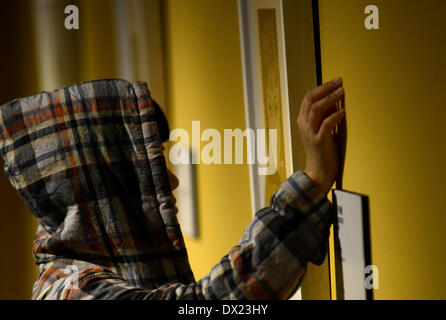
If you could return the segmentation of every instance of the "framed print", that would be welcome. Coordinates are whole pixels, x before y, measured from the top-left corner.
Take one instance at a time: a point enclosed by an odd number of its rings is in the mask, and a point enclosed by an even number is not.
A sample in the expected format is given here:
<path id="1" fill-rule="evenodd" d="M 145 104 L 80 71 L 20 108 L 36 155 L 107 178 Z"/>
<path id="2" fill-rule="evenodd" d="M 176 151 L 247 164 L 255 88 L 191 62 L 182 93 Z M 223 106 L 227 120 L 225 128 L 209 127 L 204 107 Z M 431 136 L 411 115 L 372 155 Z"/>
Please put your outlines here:
<path id="1" fill-rule="evenodd" d="M 301 102 L 306 92 L 317 85 L 317 76 L 318 20 L 317 0 L 239 0 L 239 14 L 245 101 L 245 109 L 247 128 L 277 129 L 277 170 L 274 175 L 264 176 L 257 174 L 260 166 L 257 162 L 250 167 L 252 214 L 268 204 L 270 197 L 283 181 L 296 170 L 303 169 L 305 164 L 305 152 L 300 138 L 297 122 Z M 329 259 L 325 259 L 321 266 L 309 264 L 301 288 L 293 298 L 328 300 L 332 298 Z"/>
<path id="2" fill-rule="evenodd" d="M 277 154 L 274 173 L 259 176 L 259 169 L 262 165 L 257 162 L 251 165 L 250 170 L 252 207 L 253 214 L 267 205 L 270 198 L 284 180 L 293 173 L 292 154 L 290 139 L 290 120 L 287 93 L 286 68 L 283 27 L 282 1 L 276 0 L 239 0 L 239 14 L 245 96 L 245 112 L 247 124 L 247 128 L 258 129 L 265 129 L 267 134 L 271 128 L 277 131 Z M 266 133 L 266 150 L 272 141 Z M 248 140 L 248 145 L 256 142 Z"/>
<path id="3" fill-rule="evenodd" d="M 266 133 L 265 149 L 270 150 L 271 143 L 276 143 L 275 148 L 276 156 L 274 160 L 270 157 L 268 161 L 274 161 L 275 171 L 264 175 L 258 173 L 262 165 L 256 161 L 250 165 L 251 199 L 253 215 L 259 210 L 268 205 L 268 201 L 283 181 L 293 173 L 292 147 L 290 136 L 290 115 L 288 101 L 285 49 L 283 26 L 283 15 L 282 0 L 239 0 L 239 14 L 245 98 L 245 111 L 247 128 L 258 129 L 263 129 Z M 300 289 L 291 299 L 301 299 Z M 249 149 L 253 149 L 254 142 L 248 138 Z M 277 134 L 272 141 L 271 129 Z M 259 144 L 257 144 L 257 156 L 259 151 Z"/>
<path id="4" fill-rule="evenodd" d="M 336 291 L 338 300 L 373 300 L 373 294 L 372 286 L 368 286 L 369 278 L 367 280 L 369 269 L 374 270 L 371 261 L 369 210 L 369 201 L 367 196 L 341 190 L 333 190 L 332 195 L 333 201 L 337 214 L 334 230 L 335 242 L 336 276 Z"/>

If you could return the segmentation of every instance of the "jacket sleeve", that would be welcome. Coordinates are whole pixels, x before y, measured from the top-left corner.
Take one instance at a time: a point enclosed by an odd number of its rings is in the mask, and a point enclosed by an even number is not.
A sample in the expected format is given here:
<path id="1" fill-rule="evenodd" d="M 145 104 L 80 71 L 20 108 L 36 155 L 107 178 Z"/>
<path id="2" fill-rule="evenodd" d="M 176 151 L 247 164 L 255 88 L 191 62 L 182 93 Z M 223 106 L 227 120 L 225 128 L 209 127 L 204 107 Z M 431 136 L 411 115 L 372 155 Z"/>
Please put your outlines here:
<path id="1" fill-rule="evenodd" d="M 66 286 L 66 280 L 57 281 L 45 295 L 45 299 L 65 298 L 72 299 L 286 299 L 292 296 L 299 286 L 306 269 L 307 263 L 321 264 L 325 257 L 328 245 L 329 228 L 333 220 L 334 214 L 332 206 L 325 196 L 321 194 L 311 180 L 299 170 L 284 182 L 273 196 L 269 206 L 259 211 L 246 229 L 239 243 L 213 267 L 209 274 L 195 283 L 187 284 L 175 283 L 167 284 L 154 290 L 149 290 L 131 287 L 121 278 L 107 272 L 95 270 L 83 270 L 78 276 L 78 287 Z"/>

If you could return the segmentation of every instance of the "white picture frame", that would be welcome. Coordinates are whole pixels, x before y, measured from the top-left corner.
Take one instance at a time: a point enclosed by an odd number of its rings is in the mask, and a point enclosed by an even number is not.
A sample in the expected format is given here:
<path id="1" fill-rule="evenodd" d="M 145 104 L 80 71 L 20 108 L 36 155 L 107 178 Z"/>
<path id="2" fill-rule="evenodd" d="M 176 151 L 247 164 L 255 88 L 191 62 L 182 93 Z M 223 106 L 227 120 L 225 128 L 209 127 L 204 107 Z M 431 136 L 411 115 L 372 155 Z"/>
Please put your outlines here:
<path id="1" fill-rule="evenodd" d="M 287 77 L 286 70 L 286 60 L 284 36 L 282 0 L 239 0 L 239 16 L 244 92 L 246 124 L 247 128 L 258 129 L 262 129 L 267 128 L 264 109 L 265 107 L 263 95 L 262 68 L 257 13 L 259 9 L 272 9 L 275 11 L 277 35 L 278 62 L 280 75 L 280 85 L 281 113 L 283 134 L 277 138 L 282 140 L 285 147 L 284 153 L 285 155 L 285 174 L 288 178 L 293 172 L 293 167 L 290 128 L 290 117 L 288 99 Z M 253 215 L 268 204 L 265 196 L 266 190 L 265 176 L 258 175 L 259 164 L 256 162 L 250 166 L 251 197 L 252 211 Z M 247 140 L 249 145 L 255 144 L 255 142 Z"/>
<path id="2" fill-rule="evenodd" d="M 271 48 L 277 51 L 277 60 L 279 84 L 280 114 L 282 134 L 278 134 L 278 153 L 283 152 L 284 167 L 278 166 L 284 171 L 280 179 L 284 180 L 294 172 L 290 126 L 290 118 L 288 92 L 285 43 L 283 19 L 283 6 L 281 0 L 238 0 L 242 62 L 245 106 L 246 127 L 254 129 L 266 129 L 268 125 L 265 115 L 265 93 L 264 82 L 265 71 L 261 68 L 265 66 L 262 54 L 262 47 L 260 35 L 262 24 L 261 11 L 267 14 L 274 12 L 274 27 L 275 31 L 272 35 L 276 48 Z M 267 177 L 259 175 L 259 163 L 250 164 L 251 205 L 253 217 L 258 210 L 268 205 L 267 188 Z M 300 288 L 290 300 L 302 300 Z M 251 141 L 248 136 L 248 150 L 255 150 L 255 141 Z M 279 149 L 282 142 L 283 150 Z"/>

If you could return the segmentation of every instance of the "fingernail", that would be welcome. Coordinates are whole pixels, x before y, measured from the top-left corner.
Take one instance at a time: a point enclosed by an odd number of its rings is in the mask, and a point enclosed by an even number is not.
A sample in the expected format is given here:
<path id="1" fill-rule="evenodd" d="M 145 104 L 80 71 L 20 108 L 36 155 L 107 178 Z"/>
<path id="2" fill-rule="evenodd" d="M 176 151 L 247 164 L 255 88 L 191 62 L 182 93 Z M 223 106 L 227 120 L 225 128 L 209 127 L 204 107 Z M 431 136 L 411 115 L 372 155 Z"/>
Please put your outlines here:
<path id="1" fill-rule="evenodd" d="M 342 94 L 343 90 L 343 88 L 342 87 L 338 88 L 335 92 L 335 94 L 339 96 L 340 95 Z"/>
<path id="2" fill-rule="evenodd" d="M 333 80 L 333 84 L 337 85 L 341 84 L 342 80 L 339 76 L 338 78 L 337 78 Z"/>

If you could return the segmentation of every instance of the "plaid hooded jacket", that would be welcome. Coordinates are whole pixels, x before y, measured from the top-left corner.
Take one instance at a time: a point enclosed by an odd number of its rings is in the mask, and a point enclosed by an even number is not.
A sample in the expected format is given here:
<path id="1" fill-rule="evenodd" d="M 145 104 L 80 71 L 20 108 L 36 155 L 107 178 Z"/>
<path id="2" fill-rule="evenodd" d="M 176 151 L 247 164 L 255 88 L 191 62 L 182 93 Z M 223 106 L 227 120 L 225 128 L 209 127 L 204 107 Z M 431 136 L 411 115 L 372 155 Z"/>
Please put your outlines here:
<path id="1" fill-rule="evenodd" d="M 297 172 L 282 184 L 271 200 L 270 206 L 258 212 L 252 222 L 245 230 L 240 242 L 214 266 L 208 275 L 196 282 L 191 271 L 183 238 L 176 216 L 151 97 L 146 84 L 141 82 L 133 83 L 122 80 L 97 80 L 16 100 L 0 107 L 0 149 L 5 161 L 5 172 L 39 223 L 32 252 L 40 272 L 33 288 L 33 299 L 287 299 L 298 288 L 308 262 L 321 264 L 326 254 L 329 227 L 333 219 L 332 206 L 301 171 Z"/>

